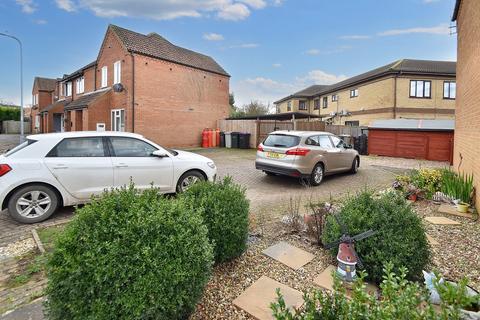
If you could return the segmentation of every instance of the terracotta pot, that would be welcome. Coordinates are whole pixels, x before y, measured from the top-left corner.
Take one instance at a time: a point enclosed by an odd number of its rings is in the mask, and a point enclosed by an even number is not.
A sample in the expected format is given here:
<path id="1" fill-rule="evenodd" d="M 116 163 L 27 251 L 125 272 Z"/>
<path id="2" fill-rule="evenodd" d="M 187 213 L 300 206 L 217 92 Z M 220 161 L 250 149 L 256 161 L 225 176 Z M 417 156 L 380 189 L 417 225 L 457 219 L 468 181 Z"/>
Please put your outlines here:
<path id="1" fill-rule="evenodd" d="M 412 194 L 408 196 L 408 200 L 415 201 L 413 202 L 417 201 L 417 194 Z"/>

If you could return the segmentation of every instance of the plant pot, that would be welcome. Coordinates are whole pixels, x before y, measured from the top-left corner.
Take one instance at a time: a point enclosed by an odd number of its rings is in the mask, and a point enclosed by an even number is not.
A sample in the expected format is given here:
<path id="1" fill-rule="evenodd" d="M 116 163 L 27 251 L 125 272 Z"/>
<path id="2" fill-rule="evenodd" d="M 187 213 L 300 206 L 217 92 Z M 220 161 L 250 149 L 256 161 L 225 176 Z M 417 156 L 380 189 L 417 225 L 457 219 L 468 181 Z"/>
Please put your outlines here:
<path id="1" fill-rule="evenodd" d="M 468 213 L 469 205 L 465 203 L 458 203 L 457 206 L 457 211 L 461 213 Z"/>
<path id="2" fill-rule="evenodd" d="M 417 194 L 412 194 L 408 196 L 408 200 L 415 201 L 413 202 L 417 201 Z"/>

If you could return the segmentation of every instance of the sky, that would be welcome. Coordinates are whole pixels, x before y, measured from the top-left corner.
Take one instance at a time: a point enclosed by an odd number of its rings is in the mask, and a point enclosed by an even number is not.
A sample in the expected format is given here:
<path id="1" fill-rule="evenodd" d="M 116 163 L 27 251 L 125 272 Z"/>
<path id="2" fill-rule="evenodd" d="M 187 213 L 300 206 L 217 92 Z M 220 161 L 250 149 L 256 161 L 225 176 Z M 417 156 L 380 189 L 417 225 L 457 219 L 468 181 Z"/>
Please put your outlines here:
<path id="1" fill-rule="evenodd" d="M 231 75 L 230 90 L 235 96 L 236 104 L 240 106 L 255 100 L 268 104 L 312 84 L 330 84 L 403 58 L 456 61 L 456 36 L 450 22 L 455 0 L 196 0 L 0 0 L 0 32 L 14 35 L 22 40 L 24 52 L 24 104 L 30 104 L 34 76 L 55 78 L 70 73 L 95 60 L 109 23 L 142 33 L 156 32 L 175 44 L 211 56 Z M 11 39 L 0 36 L 0 101 L 20 103 L 19 56 L 18 44 Z"/>

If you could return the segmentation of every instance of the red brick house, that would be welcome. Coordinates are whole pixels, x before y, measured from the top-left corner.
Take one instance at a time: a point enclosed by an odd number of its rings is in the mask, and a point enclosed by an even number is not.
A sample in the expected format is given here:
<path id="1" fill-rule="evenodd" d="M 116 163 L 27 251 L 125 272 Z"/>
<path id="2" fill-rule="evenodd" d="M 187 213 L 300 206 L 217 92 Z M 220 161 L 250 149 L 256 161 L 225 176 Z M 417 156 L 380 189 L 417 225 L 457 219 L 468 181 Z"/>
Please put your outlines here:
<path id="1" fill-rule="evenodd" d="M 140 133 L 158 143 L 167 146 L 198 146 L 201 141 L 201 131 L 207 127 L 215 128 L 217 120 L 228 116 L 229 108 L 229 74 L 210 57 L 175 45 L 156 33 L 145 35 L 112 25 L 108 28 L 96 60 L 95 61 L 57 81 L 56 90 L 59 94 L 44 110 L 47 125 L 42 127 L 42 132 L 51 132 L 59 130 L 71 131 L 102 130 L 124 131 Z M 53 126 L 55 114 L 63 108 L 63 126 L 60 128 Z"/>
<path id="2" fill-rule="evenodd" d="M 48 78 L 35 77 L 32 90 L 32 105 L 30 117 L 31 117 L 31 131 L 29 132 L 35 133 L 44 132 L 48 132 L 43 119 L 41 113 L 47 106 L 51 105 L 54 101 L 54 94 L 57 84 L 57 80 Z"/>

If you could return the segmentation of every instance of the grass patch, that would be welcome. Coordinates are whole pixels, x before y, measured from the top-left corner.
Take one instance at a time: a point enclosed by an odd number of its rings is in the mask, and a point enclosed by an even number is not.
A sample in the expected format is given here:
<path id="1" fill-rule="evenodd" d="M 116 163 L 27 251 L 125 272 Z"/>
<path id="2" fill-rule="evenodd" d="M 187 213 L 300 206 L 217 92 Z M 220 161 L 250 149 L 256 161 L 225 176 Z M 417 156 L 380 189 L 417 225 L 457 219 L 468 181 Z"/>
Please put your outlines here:
<path id="1" fill-rule="evenodd" d="M 53 249 L 53 246 L 56 239 L 63 231 L 65 227 L 65 225 L 56 225 L 58 226 L 53 226 L 45 228 L 39 229 L 38 228 L 37 232 L 42 243 L 46 251 L 49 252 Z"/>
<path id="2" fill-rule="evenodd" d="M 18 269 L 10 276 L 6 282 L 6 286 L 10 288 L 18 287 L 27 283 L 32 279 L 41 277 L 45 267 L 46 260 L 45 255 L 39 255 L 35 253 L 29 253 L 19 258 L 17 262 Z"/>

